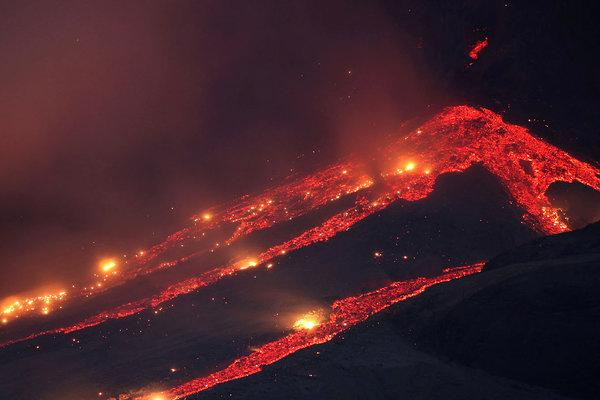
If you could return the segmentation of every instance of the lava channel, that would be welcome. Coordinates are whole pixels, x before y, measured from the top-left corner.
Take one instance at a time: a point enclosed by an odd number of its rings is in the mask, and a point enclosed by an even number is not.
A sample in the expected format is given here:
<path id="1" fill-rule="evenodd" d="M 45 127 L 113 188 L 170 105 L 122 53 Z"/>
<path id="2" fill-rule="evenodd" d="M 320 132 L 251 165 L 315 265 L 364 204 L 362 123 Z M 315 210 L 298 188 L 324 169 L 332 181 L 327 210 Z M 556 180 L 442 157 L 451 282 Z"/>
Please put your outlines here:
<path id="1" fill-rule="evenodd" d="M 159 393 L 128 396 L 127 399 L 142 400 L 151 400 L 155 399 L 174 400 L 198 393 L 223 383 L 261 372 L 264 367 L 272 364 L 302 349 L 327 342 L 331 340 L 340 333 L 364 321 L 373 315 L 389 307 L 394 304 L 416 296 L 422 293 L 431 286 L 481 272 L 484 263 L 477 263 L 472 265 L 445 269 L 441 275 L 429 278 L 417 278 L 412 280 L 395 282 L 389 285 L 374 291 L 336 301 L 331 306 L 331 310 L 328 321 L 318 325 L 311 325 L 310 329 L 299 330 L 279 339 L 256 348 L 251 354 L 238 358 L 226 367 L 209 375 L 194 379 Z"/>

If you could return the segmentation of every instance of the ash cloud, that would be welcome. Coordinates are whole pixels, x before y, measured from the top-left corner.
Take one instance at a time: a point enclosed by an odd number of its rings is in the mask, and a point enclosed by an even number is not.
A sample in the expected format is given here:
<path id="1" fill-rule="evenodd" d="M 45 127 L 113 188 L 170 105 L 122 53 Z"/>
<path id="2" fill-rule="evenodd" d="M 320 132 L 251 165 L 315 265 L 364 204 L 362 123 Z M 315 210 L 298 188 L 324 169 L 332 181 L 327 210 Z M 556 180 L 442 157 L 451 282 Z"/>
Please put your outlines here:
<path id="1" fill-rule="evenodd" d="M 134 251 L 159 239 L 198 210 L 248 192 L 255 192 L 291 174 L 309 171 L 349 153 L 368 154 L 397 130 L 399 123 L 430 102 L 432 91 L 422 82 L 427 70 L 414 59 L 414 41 L 397 28 L 380 5 L 331 2 L 284 3 L 275 1 L 258 4 L 243 2 L 110 2 L 16 3 L 2 6 L 0 50 L 6 57 L 0 69 L 3 91 L 0 96 L 1 130 L 0 184 L 2 189 L 0 294 L 8 294 L 50 281 L 66 283 L 78 275 L 87 277 L 98 257 Z"/>

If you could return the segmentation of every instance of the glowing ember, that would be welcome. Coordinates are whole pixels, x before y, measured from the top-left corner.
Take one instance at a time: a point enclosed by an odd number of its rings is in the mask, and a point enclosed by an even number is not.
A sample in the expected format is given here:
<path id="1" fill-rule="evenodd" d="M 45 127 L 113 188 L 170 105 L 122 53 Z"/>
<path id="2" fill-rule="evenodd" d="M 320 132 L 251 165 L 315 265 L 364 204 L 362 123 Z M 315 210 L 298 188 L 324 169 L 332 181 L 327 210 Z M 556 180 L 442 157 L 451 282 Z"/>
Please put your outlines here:
<path id="1" fill-rule="evenodd" d="M 298 330 L 310 330 L 318 326 L 321 322 L 321 318 L 318 313 L 313 311 L 304 315 L 293 323 L 293 329 Z"/>
<path id="2" fill-rule="evenodd" d="M 106 259 L 108 260 L 104 260 L 100 263 L 100 267 L 101 271 L 107 273 L 111 271 L 116 268 L 117 264 L 115 260 L 113 259 Z"/>
<path id="3" fill-rule="evenodd" d="M 294 329 L 308 329 L 308 330 L 312 329 L 319 324 L 316 321 L 308 319 L 301 318 L 294 323 Z"/>
<path id="4" fill-rule="evenodd" d="M 469 53 L 469 57 L 474 60 L 478 60 L 480 52 L 489 44 L 488 38 L 483 39 L 485 40 L 478 41 L 474 44 Z"/>

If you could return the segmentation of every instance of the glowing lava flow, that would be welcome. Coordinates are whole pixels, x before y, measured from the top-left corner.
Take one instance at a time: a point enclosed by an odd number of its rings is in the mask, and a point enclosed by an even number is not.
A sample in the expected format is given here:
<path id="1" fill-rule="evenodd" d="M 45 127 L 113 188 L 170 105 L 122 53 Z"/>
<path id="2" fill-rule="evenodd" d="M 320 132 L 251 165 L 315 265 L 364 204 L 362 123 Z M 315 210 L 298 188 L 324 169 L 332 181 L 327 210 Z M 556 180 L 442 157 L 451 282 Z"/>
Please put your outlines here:
<path id="1" fill-rule="evenodd" d="M 470 266 L 451 268 L 444 270 L 443 274 L 433 278 L 419 278 L 407 281 L 395 282 L 378 290 L 336 301 L 332 304 L 329 320 L 318 325 L 311 323 L 309 328 L 302 329 L 259 347 L 252 353 L 236 360 L 225 368 L 209 375 L 195 379 L 158 394 L 135 396 L 135 400 L 149 400 L 158 395 L 167 400 L 176 400 L 206 390 L 222 383 L 242 378 L 260 372 L 265 366 L 270 365 L 302 349 L 330 341 L 338 334 L 364 321 L 373 315 L 394 304 L 423 293 L 426 289 L 434 285 L 477 273 L 482 270 L 483 263 L 478 263 Z"/>
<path id="2" fill-rule="evenodd" d="M 505 123 L 500 116 L 489 110 L 465 106 L 456 106 L 447 109 L 387 149 L 383 156 L 387 162 L 398 163 L 393 160 L 403 154 L 408 161 L 401 167 L 393 166 L 382 173 L 387 192 L 372 201 L 376 203 L 382 199 L 394 200 L 399 198 L 411 201 L 422 199 L 430 193 L 437 177 L 441 174 L 451 172 L 460 172 L 476 163 L 481 163 L 493 174 L 497 176 L 516 201 L 526 211 L 525 220 L 541 233 L 559 233 L 569 228 L 561 219 L 559 210 L 552 207 L 545 193 L 550 184 L 560 181 L 570 182 L 577 181 L 600 191 L 600 170 L 576 159 L 559 149 L 535 137 L 522 127 Z M 213 229 L 219 222 L 237 224 L 234 234 L 226 242 L 230 243 L 240 237 L 307 213 L 343 196 L 371 188 L 374 183 L 372 179 L 360 172 L 366 168 L 355 161 L 334 166 L 298 181 L 270 190 L 263 194 L 244 201 L 210 217 L 196 216 L 195 221 L 204 220 L 208 225 L 205 229 Z M 200 228 L 188 228 L 170 236 L 166 241 L 153 247 L 140 262 L 144 264 L 178 243 L 197 236 Z M 160 264 L 169 267 L 178 264 L 176 261 Z"/>
<path id="3" fill-rule="evenodd" d="M 518 206 L 524 210 L 523 220 L 539 232 L 549 234 L 562 232 L 568 229 L 567 223 L 562 219 L 560 210 L 552 206 L 545 193 L 551 184 L 559 181 L 570 182 L 577 181 L 600 191 L 600 169 L 580 161 L 557 148 L 531 135 L 525 128 L 505 123 L 500 116 L 488 110 L 464 106 L 448 108 L 389 147 L 381 156 L 384 167 L 377 185 L 360 171 L 367 169 L 356 163 L 339 164 L 300 180 L 278 187 L 251 199 L 244 199 L 237 205 L 195 218 L 204 226 L 184 229 L 146 252 L 140 265 L 145 263 L 185 240 L 191 240 L 201 231 L 209 230 L 226 223 L 236 226 L 229 242 L 256 230 L 265 229 L 279 223 L 307 213 L 347 194 L 364 191 L 356 200 L 354 206 L 334 215 L 319 225 L 311 228 L 294 238 L 264 251 L 253 263 L 239 262 L 213 269 L 198 276 L 172 285 L 152 297 L 131 302 L 95 315 L 72 325 L 34 333 L 30 336 L 1 343 L 0 347 L 52 333 L 68 333 L 100 324 L 110 319 L 122 318 L 159 305 L 218 281 L 241 270 L 256 267 L 276 257 L 320 241 L 325 241 L 370 215 L 383 209 L 397 199 L 416 201 L 426 197 L 432 192 L 436 178 L 445 173 L 461 172 L 475 164 L 480 164 L 497 177 Z M 195 252 L 163 265 L 171 267 L 195 257 Z M 142 267 L 132 274 L 144 273 Z"/>
<path id="4" fill-rule="evenodd" d="M 373 183 L 371 179 L 360 171 L 360 165 L 352 162 L 346 162 L 331 167 L 304 178 L 269 190 L 257 196 L 243 198 L 237 203 L 228 207 L 221 211 L 217 210 L 211 213 L 203 213 L 193 217 L 195 226 L 181 230 L 170 236 L 163 242 L 154 246 L 139 258 L 138 264 L 142 266 L 176 245 L 186 240 L 194 240 L 203 233 L 223 225 L 235 225 L 234 233 L 224 243 L 231 243 L 237 239 L 258 230 L 266 229 L 278 223 L 296 218 L 324 205 L 329 202 L 370 187 Z M 138 268 L 130 273 L 134 275 L 142 271 Z"/>
<path id="5" fill-rule="evenodd" d="M 159 256 L 187 241 L 196 242 L 209 232 L 224 226 L 231 227 L 233 233 L 222 242 L 228 244 L 255 231 L 266 229 L 278 223 L 296 218 L 328 203 L 373 186 L 373 181 L 360 170 L 361 166 L 355 162 L 348 161 L 330 167 L 308 176 L 266 191 L 258 196 L 246 196 L 229 206 L 203 213 L 193 217 L 194 224 L 170 235 L 162 242 L 153 246 L 149 250 L 138 251 L 130 260 L 126 258 L 119 262 L 115 259 L 108 259 L 100 261 L 99 270 L 101 274 L 95 282 L 85 285 L 79 290 L 70 290 L 68 298 L 71 302 L 100 293 L 141 276 L 172 267 L 212 250 L 210 246 L 175 260 L 151 264 Z M 65 303 L 67 292 L 62 290 L 60 296 L 48 294 L 30 298 L 19 299 L 6 304 L 0 312 L 0 322 L 4 324 L 37 310 L 44 315 L 56 307 L 49 307 L 48 301 Z M 121 315 L 130 315 L 131 306 L 125 305 L 126 312 L 116 311 L 105 313 L 117 317 Z M 101 318 L 94 317 L 91 326 L 96 325 Z M 194 247 L 199 247 L 195 242 Z"/>
<path id="6" fill-rule="evenodd" d="M 478 41 L 474 44 L 469 53 L 469 57 L 473 60 L 477 60 L 479 57 L 480 52 L 489 44 L 488 38 L 483 39 L 485 40 L 479 41 Z"/>
<path id="7" fill-rule="evenodd" d="M 256 259 L 239 261 L 227 266 L 212 269 L 196 277 L 188 279 L 170 286 L 154 296 L 125 304 L 102 312 L 72 325 L 37 332 L 28 336 L 0 343 L 0 348 L 26 341 L 50 334 L 67 334 L 98 325 L 112 319 L 119 319 L 134 315 L 150 308 L 155 308 L 164 303 L 212 284 L 225 277 L 233 275 L 239 271 L 254 268 L 274 258 L 320 241 L 326 241 L 339 232 L 350 228 L 354 223 L 383 208 L 387 204 L 383 202 L 375 203 L 370 203 L 363 199 L 359 199 L 355 208 L 346 211 L 335 215 L 323 224 L 308 230 L 288 241 L 272 247 L 259 255 Z"/>
<path id="8" fill-rule="evenodd" d="M 500 116 L 487 109 L 481 109 L 465 106 L 457 106 L 448 108 L 401 141 L 404 157 L 408 157 L 418 165 L 423 165 L 427 170 L 410 180 L 412 194 L 398 194 L 403 198 L 410 200 L 426 197 L 431 191 L 433 183 L 432 177 L 449 172 L 460 172 L 474 164 L 480 164 L 497 177 L 518 205 L 525 210 L 524 220 L 540 233 L 549 234 L 559 233 L 568 230 L 568 225 L 560 217 L 560 210 L 552 206 L 545 193 L 551 184 L 559 181 L 570 182 L 577 181 L 600 192 L 600 169 L 578 160 L 561 150 L 535 137 L 525 128 L 515 125 L 505 123 Z M 387 172 L 393 182 L 393 176 L 399 178 L 393 184 L 406 192 L 404 185 L 407 173 L 391 169 Z"/>
<path id="9" fill-rule="evenodd" d="M 175 266 L 182 260 L 163 262 L 155 266 L 149 266 L 150 262 L 167 251 L 188 240 L 195 241 L 208 232 L 223 226 L 234 226 L 234 233 L 223 242 L 228 244 L 255 231 L 266 229 L 278 223 L 296 218 L 322 206 L 329 202 L 337 200 L 344 196 L 360 191 L 373 185 L 373 181 L 360 170 L 361 166 L 357 163 L 348 161 L 333 166 L 303 178 L 266 191 L 258 196 L 245 196 L 237 202 L 221 210 L 217 209 L 212 211 L 199 214 L 193 217 L 194 226 L 183 229 L 169 236 L 162 242 L 136 255 L 135 266 L 121 276 L 121 282 L 132 279 L 140 275 Z M 191 257 L 187 255 L 182 261 L 186 261 Z"/>

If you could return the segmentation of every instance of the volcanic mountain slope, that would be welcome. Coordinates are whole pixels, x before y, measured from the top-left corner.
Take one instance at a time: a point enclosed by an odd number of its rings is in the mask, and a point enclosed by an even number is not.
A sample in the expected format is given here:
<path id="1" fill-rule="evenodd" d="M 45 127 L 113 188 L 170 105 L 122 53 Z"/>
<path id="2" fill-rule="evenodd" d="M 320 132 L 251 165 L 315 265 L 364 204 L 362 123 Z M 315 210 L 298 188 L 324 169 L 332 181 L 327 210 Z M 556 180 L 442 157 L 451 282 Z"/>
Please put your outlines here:
<path id="1" fill-rule="evenodd" d="M 243 198 L 238 206 L 218 208 L 194 218 L 194 222 L 143 253 L 124 274 L 115 274 L 99 291 L 75 293 L 68 308 L 43 317 L 9 321 L 0 344 L 0 398 L 64 400 L 88 398 L 179 399 L 252 374 L 300 350 L 328 341 L 390 306 L 421 294 L 433 286 L 480 272 L 484 261 L 541 233 L 557 233 L 569 230 L 568 221 L 546 194 L 553 184 L 578 182 L 600 191 L 600 170 L 582 162 L 531 135 L 526 129 L 505 122 L 490 110 L 452 106 L 390 145 L 376 161 L 377 178 L 365 175 L 366 166 L 360 163 L 341 164 L 266 192 L 256 198 Z M 412 330 L 423 332 L 423 345 L 443 354 L 425 328 Z M 467 388 L 456 393 L 476 395 Z M 496 393 L 519 397 L 497 388 Z"/>
<path id="2" fill-rule="evenodd" d="M 324 345 L 304 350 L 267 369 L 261 374 L 225 384 L 190 399 L 259 398 L 329 399 L 333 398 L 360 399 L 408 398 L 413 399 L 502 399 L 598 398 L 600 390 L 597 378 L 600 374 L 599 354 L 600 312 L 600 221 L 578 231 L 541 238 L 496 257 L 485 266 L 482 273 L 433 287 L 418 297 L 398 304 Z"/>
<path id="3" fill-rule="evenodd" d="M 600 221 L 583 229 L 570 233 L 542 238 L 493 259 L 484 269 L 485 273 L 475 281 L 481 287 L 471 293 L 467 292 L 468 300 L 444 309 L 444 315 L 426 322 L 414 320 L 421 327 L 419 336 L 423 346 L 460 362 L 479 367 L 497 375 L 505 376 L 554 389 L 562 393 L 576 397 L 600 398 L 600 364 L 598 360 L 600 353 L 600 319 Z M 477 329 L 473 329 L 473 321 L 476 321 Z"/>
<path id="4" fill-rule="evenodd" d="M 161 312 L 145 312 L 67 335 L 49 335 L 2 349 L 0 355 L 0 398 L 60 400 L 95 399 L 100 391 L 107 398 L 126 391 L 146 387 L 152 391 L 175 385 L 182 381 L 215 371 L 254 348 L 288 334 L 295 319 L 307 311 L 320 308 L 327 310 L 332 302 L 345 297 L 378 289 L 394 281 L 408 280 L 420 276 L 437 276 L 444 267 L 470 264 L 493 256 L 537 235 L 521 220 L 522 211 L 510 203 L 510 199 L 495 177 L 480 167 L 473 167 L 462 173 L 446 174 L 440 177 L 430 196 L 417 202 L 400 201 L 329 240 L 290 254 L 276 262 L 272 269 L 247 270 L 197 292 L 178 298 Z"/>

